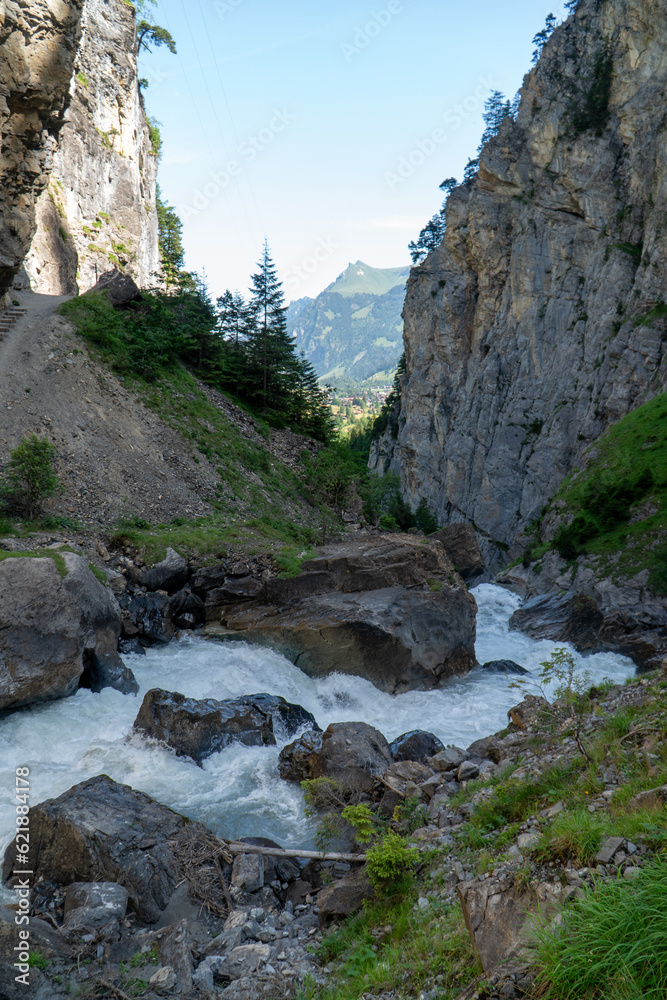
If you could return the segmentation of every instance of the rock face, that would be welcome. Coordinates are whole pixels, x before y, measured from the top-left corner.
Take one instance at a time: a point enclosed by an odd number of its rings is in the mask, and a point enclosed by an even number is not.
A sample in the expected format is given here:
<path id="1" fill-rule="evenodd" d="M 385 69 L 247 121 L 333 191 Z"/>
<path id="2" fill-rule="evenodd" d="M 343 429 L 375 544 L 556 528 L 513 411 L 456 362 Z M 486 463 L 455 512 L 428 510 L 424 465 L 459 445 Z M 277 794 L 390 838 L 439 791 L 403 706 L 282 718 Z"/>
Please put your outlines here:
<path id="1" fill-rule="evenodd" d="M 289 704 L 282 698 L 263 694 L 224 701 L 209 699 L 198 700 L 186 697 L 176 692 L 153 689 L 147 692 L 134 724 L 135 730 L 166 743 L 180 755 L 189 756 L 199 764 L 207 757 L 234 742 L 240 742 L 247 746 L 260 746 L 275 745 L 274 728 L 282 728 L 291 736 L 304 726 L 317 726 L 314 717 L 299 706 Z"/>
<path id="2" fill-rule="evenodd" d="M 478 576 L 483 573 L 486 567 L 484 558 L 480 548 L 475 530 L 472 525 L 464 523 L 449 524 L 430 536 L 428 540 L 441 542 L 453 564 L 465 581 Z"/>
<path id="3" fill-rule="evenodd" d="M 616 420 L 666 387 L 665 318 L 661 304 L 666 280 L 667 232 L 663 224 L 667 186 L 661 95 L 667 83 L 667 8 L 653 0 L 581 0 L 574 14 L 551 36 L 535 69 L 525 78 L 517 121 L 508 118 L 482 152 L 477 177 L 449 196 L 445 240 L 410 276 L 404 310 L 407 374 L 404 379 L 397 441 L 386 435 L 371 454 L 371 467 L 400 473 L 406 498 L 414 506 L 423 496 L 442 522 L 472 521 L 483 537 L 486 557 L 498 566 L 520 531 L 536 518 L 591 442 Z M 603 95 L 597 116 L 589 110 L 595 93 Z"/>
<path id="4" fill-rule="evenodd" d="M 179 869 L 168 841 L 178 835 L 188 823 L 185 819 L 142 793 L 113 781 L 104 774 L 76 785 L 57 798 L 45 801 L 31 808 L 30 867 L 48 879 L 67 885 L 74 882 L 117 882 L 127 890 L 131 906 L 140 918 L 148 922 L 155 922 L 167 904 L 179 878 Z M 5 882 L 9 879 L 14 866 L 14 849 L 11 843 L 6 851 L 2 869 Z"/>
<path id="5" fill-rule="evenodd" d="M 142 288 L 159 282 L 156 199 L 157 154 L 152 145 L 137 79 L 135 16 L 133 8 L 121 0 L 84 0 L 79 44 L 70 55 L 70 73 L 64 87 L 69 105 L 66 122 L 53 153 L 48 187 L 37 201 L 36 218 L 38 228 L 25 264 L 34 291 L 50 294 L 73 294 L 92 288 L 101 276 L 115 267 L 123 267 Z M 77 4 L 68 4 L 66 9 L 76 9 Z"/>
<path id="6" fill-rule="evenodd" d="M 52 558 L 8 557 L 0 562 L 0 709 L 14 709 L 32 703 L 70 695 L 77 691 L 85 667 L 92 668 L 98 680 L 106 673 L 107 682 L 113 676 L 118 681 L 111 686 L 121 686 L 126 681 L 132 691 L 132 677 L 125 669 L 116 652 L 117 639 L 120 632 L 120 610 L 114 596 L 95 578 L 83 557 L 63 551 Z"/>
<path id="7" fill-rule="evenodd" d="M 72 0 L 68 3 L 39 4 L 34 2 L 19 4 L 3 4 L 3 15 L 0 27 L 0 131 L 4 139 L 0 158 L 0 304 L 15 274 L 19 271 L 35 230 L 35 203 L 46 185 L 55 147 L 64 122 L 64 114 L 70 99 L 69 89 L 81 28 L 82 0 Z"/>

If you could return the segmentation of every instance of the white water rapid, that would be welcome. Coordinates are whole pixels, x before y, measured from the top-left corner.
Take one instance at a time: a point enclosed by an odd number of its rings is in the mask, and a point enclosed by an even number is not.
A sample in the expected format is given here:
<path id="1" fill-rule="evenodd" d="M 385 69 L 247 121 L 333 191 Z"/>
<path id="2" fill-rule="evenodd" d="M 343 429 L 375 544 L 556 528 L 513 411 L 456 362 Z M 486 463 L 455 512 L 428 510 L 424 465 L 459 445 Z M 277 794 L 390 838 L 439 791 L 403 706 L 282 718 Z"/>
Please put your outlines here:
<path id="1" fill-rule="evenodd" d="M 360 678 L 336 674 L 317 681 L 308 677 L 282 656 L 242 642 L 222 643 L 187 637 L 166 647 L 155 647 L 142 656 L 125 657 L 141 687 L 137 698 L 107 689 L 98 694 L 80 689 L 75 696 L 15 712 L 0 722 L 0 784 L 6 805 L 0 811 L 0 848 L 3 852 L 14 831 L 12 800 L 15 767 L 30 767 L 31 804 L 59 795 L 71 786 L 102 772 L 205 824 L 223 837 L 267 836 L 286 846 L 310 846 L 314 828 L 306 816 L 300 787 L 278 778 L 278 747 L 260 748 L 230 747 L 206 760 L 202 768 L 132 733 L 132 725 L 145 691 L 156 686 L 196 698 L 212 697 L 220 699 L 261 692 L 280 695 L 312 712 L 323 729 L 332 722 L 364 721 L 378 728 L 390 740 L 408 730 L 423 729 L 435 733 L 443 742 L 465 746 L 506 726 L 506 709 L 521 700 L 521 692 L 509 687 L 513 677 L 478 670 L 435 691 L 389 696 Z M 557 645 L 507 630 L 509 617 L 520 603 L 519 598 L 499 587 L 484 583 L 473 590 L 479 606 L 476 651 L 480 664 L 493 659 L 511 659 L 535 673 Z M 607 677 L 618 683 L 634 673 L 634 665 L 626 657 L 605 653 L 586 657 L 585 664 L 595 683 Z"/>

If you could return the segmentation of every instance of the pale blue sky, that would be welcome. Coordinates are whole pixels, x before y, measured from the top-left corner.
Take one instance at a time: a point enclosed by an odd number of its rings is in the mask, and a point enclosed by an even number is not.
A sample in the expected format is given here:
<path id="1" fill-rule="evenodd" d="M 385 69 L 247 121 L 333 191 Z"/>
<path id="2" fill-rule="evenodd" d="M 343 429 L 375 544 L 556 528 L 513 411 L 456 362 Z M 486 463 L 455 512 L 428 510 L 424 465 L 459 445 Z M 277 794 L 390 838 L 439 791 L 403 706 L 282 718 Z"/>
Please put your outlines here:
<path id="1" fill-rule="evenodd" d="M 342 0 L 326 5 L 313 0 L 162 0 L 152 17 L 172 32 L 180 53 L 174 57 L 164 47 L 141 59 L 141 73 L 149 79 L 147 110 L 162 123 L 164 150 L 159 176 L 164 196 L 183 218 L 188 268 L 206 271 L 214 295 L 228 287 L 245 292 L 266 234 L 290 299 L 318 293 L 352 261 L 360 259 L 377 268 L 409 264 L 407 245 L 440 204 L 439 182 L 451 175 L 461 178 L 467 158 L 474 155 L 481 134 L 483 101 L 494 87 L 512 97 L 531 65 L 532 38 L 550 11 L 562 17 L 563 5 L 541 0 L 442 2 L 435 0 Z"/>

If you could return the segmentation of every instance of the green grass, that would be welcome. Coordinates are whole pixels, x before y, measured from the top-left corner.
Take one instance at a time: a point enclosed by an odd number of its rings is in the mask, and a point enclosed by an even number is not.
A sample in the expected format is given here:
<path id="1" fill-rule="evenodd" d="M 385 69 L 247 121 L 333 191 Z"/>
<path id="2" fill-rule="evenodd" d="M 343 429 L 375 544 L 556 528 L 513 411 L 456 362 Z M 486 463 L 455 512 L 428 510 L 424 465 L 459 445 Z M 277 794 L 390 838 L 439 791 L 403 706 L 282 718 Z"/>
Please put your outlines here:
<path id="1" fill-rule="evenodd" d="M 389 897 L 367 905 L 360 914 L 347 920 L 340 929 L 326 937 L 319 952 L 322 963 L 332 962 L 334 969 L 325 988 L 306 982 L 297 1000 L 359 1000 L 364 994 L 395 990 L 398 996 L 418 996 L 421 989 L 435 981 L 439 990 L 438 997 L 444 1000 L 457 996 L 463 986 L 479 973 L 459 906 L 449 907 L 436 903 L 425 913 L 413 911 L 416 895 L 411 894 L 393 899 Z"/>
<path id="2" fill-rule="evenodd" d="M 185 554 L 217 557 L 224 553 L 228 544 L 246 544 L 258 536 L 280 554 L 284 547 L 285 573 L 295 572 L 294 555 L 317 542 L 317 533 L 312 525 L 317 513 L 310 504 L 302 477 L 289 467 L 276 460 L 264 447 L 247 437 L 211 402 L 193 374 L 174 357 L 149 367 L 146 377 L 142 376 L 131 353 L 139 348 L 104 295 L 96 293 L 68 301 L 60 310 L 89 343 L 97 360 L 124 374 L 126 386 L 188 445 L 195 463 L 206 459 L 217 472 L 219 480 L 211 516 L 186 523 L 152 526 L 127 516 L 116 534 L 138 548 L 144 547 L 149 560 L 162 558 L 170 545 Z M 267 426 L 260 421 L 258 431 L 263 439 L 269 434 Z"/>
<path id="3" fill-rule="evenodd" d="M 632 883 L 622 879 L 600 883 L 566 912 L 563 928 L 543 929 L 539 936 L 538 961 L 543 996 L 549 1000 L 573 1000 L 580 997 L 589 1000 L 634 1000 L 640 998 L 664 998 L 667 994 L 667 861 L 664 856 L 646 866 Z"/>
<path id="4" fill-rule="evenodd" d="M 63 579 L 67 577 L 68 571 L 63 556 L 58 552 L 51 550 L 42 550 L 37 551 L 5 552 L 0 550 L 0 562 L 13 558 L 50 558 L 54 563 L 59 576 Z"/>
<path id="5" fill-rule="evenodd" d="M 562 508 L 567 518 L 554 539 L 554 547 L 568 560 L 585 553 L 600 564 L 600 568 L 611 573 L 615 579 L 632 576 L 644 569 L 650 570 L 649 584 L 659 593 L 667 593 L 667 392 L 639 407 L 620 420 L 590 448 L 590 458 L 584 468 L 569 476 L 549 506 Z M 641 519 L 630 525 L 633 513 L 643 508 Z"/>

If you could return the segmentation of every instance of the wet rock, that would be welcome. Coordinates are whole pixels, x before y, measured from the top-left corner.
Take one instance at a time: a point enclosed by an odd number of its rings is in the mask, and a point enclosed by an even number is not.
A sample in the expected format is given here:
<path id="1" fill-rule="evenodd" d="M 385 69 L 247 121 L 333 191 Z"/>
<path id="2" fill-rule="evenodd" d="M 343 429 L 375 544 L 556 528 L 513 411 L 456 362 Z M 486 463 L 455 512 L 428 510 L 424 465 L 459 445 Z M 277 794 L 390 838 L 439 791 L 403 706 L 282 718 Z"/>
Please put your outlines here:
<path id="1" fill-rule="evenodd" d="M 116 881 L 127 890 L 131 906 L 141 920 L 151 923 L 158 919 L 180 879 L 180 870 L 169 842 L 188 826 L 187 820 L 138 791 L 113 781 L 104 774 L 74 786 L 57 798 L 40 803 L 31 808 L 29 867 L 44 877 L 65 885 L 75 882 Z M 5 881 L 10 880 L 14 864 L 14 852 L 10 844 L 5 854 L 2 870 Z"/>
<path id="2" fill-rule="evenodd" d="M 165 743 L 181 755 L 190 757 L 198 763 L 233 742 L 240 742 L 248 746 L 266 746 L 275 744 L 274 726 L 279 725 L 288 733 L 307 723 L 316 724 L 313 717 L 299 706 L 291 705 L 280 697 L 261 694 L 253 696 L 222 701 L 211 699 L 198 700 L 187 698 L 179 693 L 153 689 L 147 692 L 134 723 L 135 730 Z"/>
<path id="3" fill-rule="evenodd" d="M 541 595 L 529 600 L 510 617 L 510 630 L 519 630 L 535 639 L 547 638 L 559 642 L 571 642 L 583 651 L 599 649 L 598 632 L 603 622 L 603 616 L 598 604 L 593 598 L 585 594 L 571 592 L 564 594 L 553 594 Z"/>
<path id="4" fill-rule="evenodd" d="M 120 639 L 118 643 L 118 650 L 121 655 L 145 655 L 145 649 L 137 639 L 129 639 Z"/>
<path id="5" fill-rule="evenodd" d="M 530 671 L 515 662 L 511 660 L 494 660 L 486 662 L 482 665 L 482 669 L 489 672 L 520 675 L 529 675 Z"/>
<path id="6" fill-rule="evenodd" d="M 205 606 L 203 600 L 185 588 L 174 594 L 169 605 L 168 615 L 176 628 L 181 629 L 191 629 L 205 622 Z"/>
<path id="7" fill-rule="evenodd" d="M 148 593 L 135 595 L 124 610 L 123 619 L 123 635 L 128 638 L 138 638 L 145 644 L 168 643 L 173 637 L 175 629 L 169 615 L 170 600 L 167 594 L 161 593 Z"/>
<path id="8" fill-rule="evenodd" d="M 325 887 L 321 890 L 318 896 L 319 918 L 320 924 L 324 927 L 333 920 L 340 920 L 358 911 L 366 900 L 372 898 L 373 891 L 366 875 L 362 871 L 353 872 Z"/>
<path id="9" fill-rule="evenodd" d="M 109 687 L 119 691 L 124 694 L 136 694 L 139 690 L 139 685 L 131 669 L 125 666 L 116 651 L 100 655 L 93 650 L 84 652 L 84 669 L 79 682 L 79 687 L 89 689 L 95 692 L 99 692 L 103 689 Z"/>
<path id="10" fill-rule="evenodd" d="M 137 582 L 151 591 L 163 590 L 172 593 L 180 590 L 188 580 L 189 572 L 187 560 L 172 548 L 168 546 L 165 558 L 160 562 L 142 571 L 136 572 Z"/>
<path id="11" fill-rule="evenodd" d="M 486 570 L 485 561 L 478 542 L 476 533 L 472 525 L 465 523 L 458 523 L 448 525 L 428 537 L 430 541 L 440 541 L 456 569 L 465 581 L 480 575 Z"/>
<path id="12" fill-rule="evenodd" d="M 287 745 L 280 751 L 279 760 L 279 774 L 285 780 L 300 782 L 314 777 L 318 767 L 318 758 L 322 745 L 322 734 L 320 730 L 309 729 L 305 732 L 292 743 Z"/>
<path id="13" fill-rule="evenodd" d="M 222 587 L 227 576 L 227 565 L 226 561 L 221 561 L 213 566 L 198 568 L 193 575 L 191 581 L 192 590 L 200 594 L 218 588 Z"/>
<path id="14" fill-rule="evenodd" d="M 335 781 L 346 789 L 358 791 L 368 791 L 373 787 L 376 776 L 383 775 L 392 763 L 391 751 L 385 738 L 379 731 L 365 723 L 353 722 L 349 723 L 334 723 L 323 732 L 321 749 L 317 755 L 312 777 L 326 777 Z"/>
<path id="15" fill-rule="evenodd" d="M 116 882 L 74 882 L 67 887 L 63 910 L 63 927 L 68 930 L 86 930 L 102 927 L 112 921 L 121 921 L 125 916 L 128 903 L 128 890 Z"/>
<path id="16" fill-rule="evenodd" d="M 442 742 L 432 733 L 417 730 L 403 734 L 390 743 L 390 750 L 395 761 L 409 760 L 426 763 L 428 759 L 444 748 Z"/>
<path id="17" fill-rule="evenodd" d="M 382 690 L 392 693 L 439 687 L 451 676 L 465 674 L 473 667 L 476 604 L 461 582 L 445 585 L 439 592 L 398 587 L 354 593 L 336 593 L 304 598 L 285 608 L 253 604 L 229 609 L 222 618 L 223 624 L 247 641 L 264 645 L 279 651 L 310 676 L 319 677 L 338 671 L 364 677 Z M 340 649 L 346 650 L 341 660 Z"/>
<path id="18" fill-rule="evenodd" d="M 76 691 L 85 667 L 84 657 L 96 658 L 102 664 L 116 662 L 123 669 L 116 652 L 120 626 L 120 610 L 115 598 L 93 575 L 86 560 L 71 552 L 58 552 L 53 558 L 9 557 L 0 562 L 0 710 L 17 708 L 38 702 L 68 696 Z"/>

